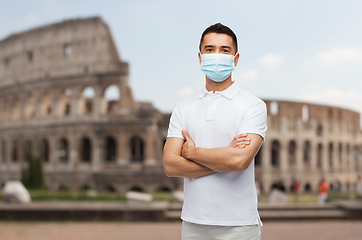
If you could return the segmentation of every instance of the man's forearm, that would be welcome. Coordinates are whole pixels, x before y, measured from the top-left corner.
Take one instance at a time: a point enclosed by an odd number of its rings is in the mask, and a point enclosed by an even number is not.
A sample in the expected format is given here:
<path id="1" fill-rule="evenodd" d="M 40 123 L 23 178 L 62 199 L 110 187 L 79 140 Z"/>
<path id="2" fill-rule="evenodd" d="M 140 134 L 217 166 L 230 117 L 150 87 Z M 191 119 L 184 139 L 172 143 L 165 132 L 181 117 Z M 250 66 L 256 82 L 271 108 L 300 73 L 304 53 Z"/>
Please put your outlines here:
<path id="1" fill-rule="evenodd" d="M 247 169 L 258 151 L 262 143 L 262 136 L 255 134 L 248 134 L 248 136 L 251 140 L 251 144 L 244 148 L 235 148 L 230 146 L 226 147 L 210 149 L 202 148 L 197 148 L 189 137 L 187 133 L 183 132 L 186 141 L 183 146 L 181 156 L 213 170 L 219 172 L 230 172 L 241 171 Z"/>
<path id="2" fill-rule="evenodd" d="M 210 149 L 202 148 L 198 148 L 194 147 L 185 157 L 190 160 L 201 165 L 219 172 L 232 172 L 244 170 L 250 165 L 250 162 L 243 158 L 244 156 L 242 152 L 246 149 L 238 149 L 230 147 L 218 148 Z"/>
<path id="3" fill-rule="evenodd" d="M 205 176 L 210 174 L 215 173 L 215 171 L 211 169 L 192 161 L 190 161 L 180 156 L 174 155 L 173 156 L 169 156 L 164 159 L 164 165 L 165 171 L 167 176 L 172 177 L 194 178 Z"/>

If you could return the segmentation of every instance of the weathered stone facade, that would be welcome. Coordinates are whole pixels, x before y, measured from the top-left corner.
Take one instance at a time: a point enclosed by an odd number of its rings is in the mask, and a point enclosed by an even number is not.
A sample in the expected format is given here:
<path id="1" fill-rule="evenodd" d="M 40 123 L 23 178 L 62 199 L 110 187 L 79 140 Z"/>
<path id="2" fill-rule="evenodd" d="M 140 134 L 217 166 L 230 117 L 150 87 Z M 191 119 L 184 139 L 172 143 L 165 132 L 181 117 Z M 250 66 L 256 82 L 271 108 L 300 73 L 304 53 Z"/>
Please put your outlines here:
<path id="1" fill-rule="evenodd" d="M 358 175 L 362 174 L 362 133 L 360 127 L 360 117 L 359 113 L 353 111 L 340 108 L 306 103 L 299 102 L 277 101 L 265 100 L 268 110 L 268 128 L 265 141 L 255 160 L 256 170 L 256 177 L 260 182 L 264 191 L 269 191 L 272 185 L 281 180 L 287 189 L 292 185 L 293 178 L 301 182 L 301 190 L 317 192 L 320 180 L 323 178 L 332 185 L 334 190 L 337 190 L 337 179 L 341 185 L 341 191 L 352 191 L 357 180 Z"/>
<path id="2" fill-rule="evenodd" d="M 84 188 L 91 188 L 100 191 L 107 189 L 119 192 L 125 192 L 130 189 L 150 192 L 166 190 L 172 191 L 182 187 L 182 179 L 166 177 L 162 167 L 162 151 L 167 132 L 170 114 L 163 114 L 153 108 L 151 103 L 138 103 L 133 99 L 132 92 L 128 85 L 128 64 L 122 61 L 119 56 L 108 27 L 99 17 L 92 18 L 69 20 L 12 35 L 0 42 L 0 187 L 8 180 L 20 179 L 28 152 L 33 152 L 42 158 L 47 189 L 54 191 L 66 189 L 78 191 Z M 344 109 L 298 102 L 266 101 L 268 108 L 268 128 L 266 140 L 256 159 L 256 177 L 260 182 L 264 191 L 269 191 L 273 183 L 283 179 L 286 186 L 290 185 L 293 177 L 301 181 L 302 189 L 315 191 L 322 176 L 332 183 L 338 178 L 344 191 L 351 190 L 362 169 L 362 136 L 359 124 L 359 113 Z M 107 100 L 104 93 L 112 87 L 119 90 L 120 98 L 115 100 Z"/>
<path id="3" fill-rule="evenodd" d="M 0 42 L 0 184 L 3 185 L 7 180 L 20 178 L 21 171 L 29 150 L 42 157 L 46 183 L 49 190 L 69 189 L 77 191 L 83 188 L 91 188 L 99 190 L 107 189 L 124 192 L 130 189 L 153 192 L 162 189 L 174 190 L 179 187 L 180 179 L 166 177 L 162 167 L 162 148 L 166 136 L 168 116 L 160 113 L 149 104 L 135 102 L 128 84 L 128 64 L 121 61 L 108 27 L 99 17 L 94 18 L 69 20 L 57 24 L 49 25 L 12 35 Z M 110 86 L 119 90 L 121 97 L 117 100 L 106 100 L 105 93 Z M 92 93 L 87 96 L 85 92 Z"/>

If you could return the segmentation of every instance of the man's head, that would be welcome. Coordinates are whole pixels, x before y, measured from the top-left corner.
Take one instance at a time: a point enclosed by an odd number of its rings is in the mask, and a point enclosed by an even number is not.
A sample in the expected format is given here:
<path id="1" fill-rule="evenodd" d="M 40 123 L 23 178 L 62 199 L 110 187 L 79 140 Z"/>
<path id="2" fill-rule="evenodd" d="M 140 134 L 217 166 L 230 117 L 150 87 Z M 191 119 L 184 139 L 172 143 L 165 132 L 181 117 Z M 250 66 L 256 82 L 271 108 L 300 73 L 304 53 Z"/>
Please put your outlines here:
<path id="1" fill-rule="evenodd" d="M 213 25 L 212 25 L 205 30 L 202 35 L 200 41 L 199 49 L 200 53 L 201 53 L 204 47 L 203 44 L 204 44 L 204 40 L 206 35 L 212 33 L 220 34 L 224 34 L 232 38 L 232 45 L 233 49 L 231 49 L 233 55 L 234 55 L 238 52 L 237 39 L 236 35 L 235 34 L 229 27 L 225 26 L 220 23 L 218 23 Z"/>

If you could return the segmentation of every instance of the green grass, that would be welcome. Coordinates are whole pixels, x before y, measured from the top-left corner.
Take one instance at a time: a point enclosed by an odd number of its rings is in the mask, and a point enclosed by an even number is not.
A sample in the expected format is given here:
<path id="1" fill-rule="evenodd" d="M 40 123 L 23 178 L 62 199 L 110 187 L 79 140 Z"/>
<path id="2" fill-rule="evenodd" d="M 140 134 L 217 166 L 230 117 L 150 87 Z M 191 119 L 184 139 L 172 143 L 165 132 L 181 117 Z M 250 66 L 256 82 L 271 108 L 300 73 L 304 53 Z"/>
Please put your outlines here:
<path id="1" fill-rule="evenodd" d="M 66 200 L 74 201 L 81 200 L 91 200 L 89 201 L 96 200 L 112 200 L 123 201 L 126 199 L 124 194 L 108 192 L 102 192 L 97 194 L 97 196 L 90 196 L 85 192 L 86 191 L 77 193 L 75 192 L 69 191 L 51 192 L 43 190 L 30 190 L 29 192 L 31 196 L 32 200 L 36 201 L 37 200 Z"/>
<path id="2" fill-rule="evenodd" d="M 340 193 L 330 192 L 328 195 L 328 199 L 325 201 L 330 202 L 334 200 L 345 200 L 362 199 L 362 196 L 356 196 L 355 194 L 351 193 Z M 299 194 L 298 201 L 298 203 L 307 204 L 317 204 L 318 202 L 318 194 L 314 193 L 307 194 L 303 193 Z M 291 204 L 295 203 L 294 195 L 291 193 L 287 193 L 287 204 Z M 268 202 L 268 194 L 261 194 L 259 197 L 259 202 Z"/>
<path id="3" fill-rule="evenodd" d="M 44 190 L 29 190 L 29 193 L 33 201 L 50 201 L 54 200 L 71 201 L 98 201 L 102 200 L 121 201 L 125 201 L 126 199 L 125 194 L 120 193 L 106 192 L 100 192 L 95 196 L 90 196 L 84 191 L 78 193 L 70 191 L 51 192 Z M 172 198 L 171 193 L 165 192 L 161 192 L 157 193 L 152 193 L 153 200 L 158 201 L 173 201 Z M 2 194 L 0 191 L 0 199 L 2 199 Z"/>
<path id="4" fill-rule="evenodd" d="M 101 201 L 105 200 L 114 201 L 125 201 L 126 199 L 125 194 L 120 193 L 106 192 L 101 192 L 96 195 L 98 196 L 90 196 L 84 191 L 78 193 L 70 191 L 51 192 L 44 190 L 29 190 L 29 192 L 33 201 L 50 201 L 54 200 L 69 201 Z M 362 196 L 357 196 L 352 193 L 338 193 L 330 192 L 327 201 L 328 202 L 335 200 L 346 200 L 361 199 L 362 201 Z M 318 194 L 300 194 L 299 197 L 298 202 L 304 204 L 318 204 Z M 167 192 L 160 192 L 156 193 L 152 193 L 153 201 L 164 201 L 175 202 L 172 198 L 171 193 Z M 259 197 L 259 203 L 268 202 L 268 194 L 261 194 Z M 294 204 L 294 195 L 290 193 L 287 193 L 287 200 L 289 204 Z M 0 190 L 0 199 L 2 199 L 2 193 Z"/>

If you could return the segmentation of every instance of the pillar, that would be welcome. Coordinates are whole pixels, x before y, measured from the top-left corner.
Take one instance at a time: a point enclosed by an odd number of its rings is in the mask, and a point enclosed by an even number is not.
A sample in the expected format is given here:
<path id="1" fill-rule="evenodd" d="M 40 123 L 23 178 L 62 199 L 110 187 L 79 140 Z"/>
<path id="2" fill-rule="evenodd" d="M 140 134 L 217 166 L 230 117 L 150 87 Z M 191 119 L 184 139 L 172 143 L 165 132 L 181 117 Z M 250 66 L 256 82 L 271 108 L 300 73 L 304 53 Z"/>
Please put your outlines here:
<path id="1" fill-rule="evenodd" d="M 79 87 L 75 88 L 72 88 L 71 103 L 71 115 L 72 117 L 76 117 L 80 115 L 80 111 L 79 110 L 81 109 L 79 105 L 80 105 L 80 100 L 79 102 L 81 92 Z"/>
<path id="2" fill-rule="evenodd" d="M 304 142 L 300 140 L 296 140 L 296 166 L 297 172 L 298 174 L 304 172 L 303 156 L 304 152 Z"/>
<path id="3" fill-rule="evenodd" d="M 58 137 L 53 135 L 49 135 L 48 141 L 49 145 L 49 169 L 52 171 L 56 170 L 58 167 L 59 160 L 58 155 Z"/>
<path id="4" fill-rule="evenodd" d="M 270 191 L 271 183 L 271 172 L 270 174 L 271 166 L 271 144 L 270 140 L 266 137 L 266 139 L 263 144 L 263 150 L 261 163 L 263 171 L 260 177 L 260 180 L 263 186 L 265 192 L 269 192 Z"/>
<path id="5" fill-rule="evenodd" d="M 129 149 L 127 147 L 127 141 L 128 139 L 126 134 L 122 131 L 118 134 L 117 139 L 117 153 L 118 157 L 117 160 L 120 166 L 121 165 L 128 165 L 130 161 L 129 162 L 130 158 L 128 156 Z"/>
<path id="6" fill-rule="evenodd" d="M 287 174 L 290 167 L 288 165 L 288 142 L 284 140 L 280 140 L 280 175 L 284 181 L 285 179 Z"/>
<path id="7" fill-rule="evenodd" d="M 329 142 L 323 142 L 322 145 L 323 143 L 322 156 L 322 170 L 323 174 L 329 173 L 328 172 L 330 168 L 329 165 Z"/>
<path id="8" fill-rule="evenodd" d="M 152 125 L 148 127 L 147 128 L 146 137 L 145 141 L 146 147 L 145 161 L 145 165 L 149 166 L 152 165 L 156 165 L 157 163 L 154 157 L 154 143 L 155 139 L 154 138 L 155 134 L 157 134 L 157 125 Z"/>
<path id="9" fill-rule="evenodd" d="M 41 100 L 41 96 L 39 92 L 35 92 L 34 95 L 34 118 L 36 118 L 37 119 L 41 117 Z"/>
<path id="10" fill-rule="evenodd" d="M 340 172 L 339 159 L 339 143 L 337 142 L 333 142 L 333 171 L 334 172 L 340 173 L 341 171 Z"/>
<path id="11" fill-rule="evenodd" d="M 51 114 L 53 118 L 56 118 L 60 116 L 60 106 L 61 102 L 60 101 L 61 93 L 59 89 L 56 89 L 51 92 L 51 106 L 52 110 Z"/>
<path id="12" fill-rule="evenodd" d="M 317 158 L 318 146 L 316 142 L 314 141 L 310 141 L 310 169 L 314 172 L 318 171 L 317 170 Z"/>
<path id="13" fill-rule="evenodd" d="M 104 148 L 105 143 L 104 136 L 100 134 L 97 134 L 97 135 L 93 137 L 93 143 L 92 141 L 93 150 L 92 155 L 93 159 L 92 164 L 92 170 L 93 172 L 97 172 L 101 170 L 103 165 L 104 160 L 105 162 L 104 155 Z"/>
<path id="14" fill-rule="evenodd" d="M 79 145 L 80 139 L 79 135 L 71 135 L 67 138 L 68 144 L 69 157 L 68 168 L 70 170 L 76 170 L 77 167 L 79 163 Z M 72 107 L 71 108 L 72 110 Z"/>
<path id="15" fill-rule="evenodd" d="M 99 118 L 97 117 L 103 114 L 103 108 L 102 110 L 104 103 L 103 94 L 103 90 L 101 86 L 99 85 L 95 85 L 97 86 L 93 86 L 93 87 L 95 91 L 95 95 L 93 99 L 93 104 L 94 108 L 93 115 L 95 118 Z"/>

